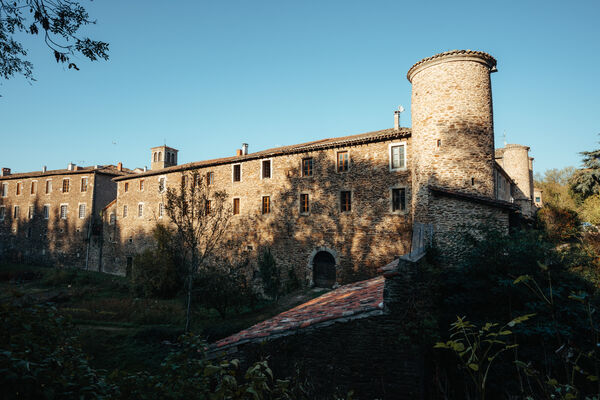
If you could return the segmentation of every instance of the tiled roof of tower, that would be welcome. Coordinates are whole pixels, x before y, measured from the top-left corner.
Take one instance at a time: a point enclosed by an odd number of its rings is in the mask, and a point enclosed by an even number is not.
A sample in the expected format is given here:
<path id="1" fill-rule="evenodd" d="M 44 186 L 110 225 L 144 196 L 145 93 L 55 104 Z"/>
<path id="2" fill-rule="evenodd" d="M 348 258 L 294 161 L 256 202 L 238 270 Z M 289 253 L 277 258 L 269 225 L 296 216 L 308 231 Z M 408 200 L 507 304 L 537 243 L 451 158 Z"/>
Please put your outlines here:
<path id="1" fill-rule="evenodd" d="M 497 61 L 494 57 L 489 54 L 485 52 L 469 50 L 451 50 L 434 55 L 430 57 L 425 58 L 417 62 L 408 70 L 407 75 L 408 80 L 411 81 L 411 75 L 416 69 L 421 67 L 422 65 L 430 62 L 439 60 L 443 58 L 450 58 L 448 57 L 456 58 L 456 56 L 474 56 L 482 59 L 486 61 L 490 67 L 494 67 L 497 65 Z"/>
<path id="2" fill-rule="evenodd" d="M 402 128 L 398 130 L 393 128 L 376 131 L 355 135 L 333 138 L 322 139 L 305 143 L 279 147 L 265 150 L 240 156 L 234 156 L 208 160 L 188 163 L 156 170 L 147 171 L 143 173 L 115 178 L 115 181 L 137 178 L 142 176 L 161 175 L 167 173 L 186 170 L 203 167 L 233 163 L 275 156 L 305 152 L 365 143 L 380 141 L 390 139 L 409 137 L 411 132 L 410 128 Z"/>
<path id="3" fill-rule="evenodd" d="M 58 175 L 93 173 L 101 173 L 111 175 L 120 176 L 132 174 L 132 170 L 123 167 L 121 171 L 119 171 L 117 166 L 111 165 L 105 165 L 103 166 L 99 165 L 97 169 L 95 166 L 80 167 L 78 166 L 72 170 L 66 169 L 48 170 L 45 172 L 39 171 L 20 173 L 11 173 L 10 175 L 0 176 L 0 180 L 18 179 L 34 177 L 40 177 Z"/>
<path id="4" fill-rule="evenodd" d="M 238 333 L 218 341 L 214 345 L 215 350 L 220 350 L 232 346 L 257 341 L 261 341 L 293 334 L 304 328 L 326 325 L 331 323 L 360 318 L 383 312 L 383 300 L 384 276 L 342 286 L 317 298 L 255 325 Z"/>

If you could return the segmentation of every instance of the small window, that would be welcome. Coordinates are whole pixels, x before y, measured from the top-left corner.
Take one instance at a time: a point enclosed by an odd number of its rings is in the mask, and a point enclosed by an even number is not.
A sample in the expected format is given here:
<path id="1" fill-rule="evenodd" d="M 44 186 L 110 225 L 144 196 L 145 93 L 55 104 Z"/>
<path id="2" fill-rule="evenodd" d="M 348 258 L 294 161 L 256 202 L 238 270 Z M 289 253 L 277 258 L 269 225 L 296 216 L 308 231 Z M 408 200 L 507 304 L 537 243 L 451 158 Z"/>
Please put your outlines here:
<path id="1" fill-rule="evenodd" d="M 63 193 L 67 193 L 69 192 L 70 184 L 70 180 L 68 179 L 63 179 L 62 186 L 62 191 Z"/>
<path id="2" fill-rule="evenodd" d="M 271 160 L 263 160 L 262 163 L 262 171 L 261 169 L 262 178 L 265 179 L 271 178 Z"/>
<path id="3" fill-rule="evenodd" d="M 240 212 L 240 199 L 238 198 L 234 198 L 233 201 L 233 213 L 234 215 L 238 215 Z"/>
<path id="4" fill-rule="evenodd" d="M 28 217 L 29 219 L 33 219 L 34 215 L 35 212 L 34 207 L 33 205 L 30 205 L 28 211 Z"/>
<path id="5" fill-rule="evenodd" d="M 0 221 L 3 221 L 5 218 L 6 210 L 4 206 L 1 206 L 0 209 Z"/>
<path id="6" fill-rule="evenodd" d="M 109 217 L 109 223 L 110 225 L 114 225 L 116 220 L 116 216 L 115 213 L 111 213 Z"/>
<path id="7" fill-rule="evenodd" d="M 144 191 L 144 179 L 140 179 L 139 184 L 139 189 L 140 191 Z"/>
<path id="8" fill-rule="evenodd" d="M 123 217 L 127 217 L 128 211 L 128 207 L 129 206 L 125 205 L 123 207 Z"/>
<path id="9" fill-rule="evenodd" d="M 313 174 L 313 159 L 312 157 L 310 158 L 306 158 L 302 159 L 302 176 L 312 176 Z"/>
<path id="10" fill-rule="evenodd" d="M 43 213 L 44 219 L 49 219 L 49 212 L 50 206 L 48 205 L 44 205 L 43 208 Z"/>
<path id="11" fill-rule="evenodd" d="M 188 180 L 186 175 L 182 175 L 181 180 L 181 184 L 184 189 L 188 187 L 187 186 Z"/>
<path id="12" fill-rule="evenodd" d="M 47 179 L 45 189 L 45 193 L 47 194 L 51 193 L 52 189 L 52 181 Z"/>
<path id="13" fill-rule="evenodd" d="M 85 218 L 86 210 L 86 204 L 80 204 L 79 207 L 79 217 L 80 219 L 84 219 Z M 114 212 L 113 214 L 110 215 L 114 215 Z"/>
<path id="14" fill-rule="evenodd" d="M 348 171 L 349 167 L 349 155 L 347 151 L 342 151 L 337 153 L 337 171 L 340 172 L 344 172 Z"/>
<path id="15" fill-rule="evenodd" d="M 141 203 L 139 204 L 138 205 L 138 217 L 143 217 L 143 204 Z"/>
<path id="16" fill-rule="evenodd" d="M 164 215 L 164 205 L 163 203 L 159 203 L 158 213 L 159 218 L 162 218 Z"/>
<path id="17" fill-rule="evenodd" d="M 270 213 L 270 196 L 263 196 L 262 199 L 262 214 L 266 214 Z"/>
<path id="18" fill-rule="evenodd" d="M 124 192 L 128 192 L 129 188 L 129 184 L 130 183 L 126 182 L 124 184 Z"/>
<path id="19" fill-rule="evenodd" d="M 233 165 L 233 181 L 236 182 L 240 182 L 241 180 L 241 164 L 235 164 L 237 165 Z"/>
<path id="20" fill-rule="evenodd" d="M 164 192 L 165 190 L 165 179 L 166 178 L 162 177 L 160 179 L 159 177 L 159 182 L 158 189 L 160 193 Z"/>
<path id="21" fill-rule="evenodd" d="M 2 197 L 7 197 L 8 193 L 8 185 L 7 183 L 3 183 L 2 186 Z"/>
<path id="22" fill-rule="evenodd" d="M 214 182 L 214 172 L 207 172 L 206 179 L 207 185 L 212 185 Z"/>
<path id="23" fill-rule="evenodd" d="M 156 151 L 153 155 L 153 161 L 156 162 L 158 161 L 157 157 L 157 153 Z"/>
<path id="24" fill-rule="evenodd" d="M 88 184 L 88 179 L 87 177 L 83 177 L 82 179 L 81 177 L 81 192 L 87 192 Z"/>
<path id="25" fill-rule="evenodd" d="M 541 202 L 541 198 L 539 197 L 535 197 L 535 201 L 536 203 L 540 203 Z"/>
<path id="26" fill-rule="evenodd" d="M 392 170 L 405 168 L 405 145 L 402 144 L 398 145 L 390 145 L 390 167 Z"/>
<path id="27" fill-rule="evenodd" d="M 19 219 L 20 211 L 20 207 L 18 206 L 14 206 L 13 218 L 15 219 Z"/>
<path id="28" fill-rule="evenodd" d="M 31 183 L 31 187 L 30 194 L 33 195 L 37 193 L 37 181 L 32 181 Z"/>
<path id="29" fill-rule="evenodd" d="M 300 197 L 300 213 L 307 214 L 309 213 L 309 194 L 301 194 Z"/>
<path id="30" fill-rule="evenodd" d="M 474 186 L 475 184 L 475 178 L 473 177 L 471 177 L 471 185 Z"/>
<path id="31" fill-rule="evenodd" d="M 205 205 L 205 215 L 210 215 L 212 207 L 211 200 L 206 200 Z"/>
<path id="32" fill-rule="evenodd" d="M 68 207 L 67 205 L 61 205 L 60 208 L 60 218 L 63 219 L 67 219 Z"/>
<path id="33" fill-rule="evenodd" d="M 350 212 L 351 210 L 351 192 L 349 191 L 341 191 L 340 196 L 340 208 L 342 212 Z"/>
<path id="34" fill-rule="evenodd" d="M 392 211 L 405 211 L 406 209 L 406 189 L 404 188 L 395 188 L 393 189 L 392 190 Z"/>
<path id="35" fill-rule="evenodd" d="M 22 184 L 21 182 L 17 182 L 16 191 L 16 195 L 20 195 L 21 194 Z"/>

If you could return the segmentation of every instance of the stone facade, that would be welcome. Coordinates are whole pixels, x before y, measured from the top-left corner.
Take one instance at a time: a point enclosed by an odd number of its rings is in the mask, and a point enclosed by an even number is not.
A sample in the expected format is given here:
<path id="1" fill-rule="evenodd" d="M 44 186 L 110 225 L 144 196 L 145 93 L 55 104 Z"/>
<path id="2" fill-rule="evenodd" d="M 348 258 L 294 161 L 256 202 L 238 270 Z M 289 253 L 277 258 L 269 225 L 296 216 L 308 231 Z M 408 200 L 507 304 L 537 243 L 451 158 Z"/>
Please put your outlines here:
<path id="1" fill-rule="evenodd" d="M 414 222 L 424 227 L 450 261 L 462 253 L 457 248 L 457 228 L 468 226 L 475 235 L 482 225 L 508 232 L 509 218 L 519 207 L 523 216 L 533 216 L 532 160 L 526 146 L 510 145 L 495 152 L 490 74 L 496 71 L 496 61 L 490 54 L 474 51 L 456 50 L 429 57 L 413 65 L 406 75 L 412 84 L 412 129 L 400 127 L 351 136 L 323 140 L 249 153 L 247 143 L 231 157 L 177 165 L 178 150 L 165 145 L 151 148 L 151 170 L 137 169 L 110 182 L 109 174 L 93 174 L 97 188 L 92 199 L 85 199 L 96 211 L 102 209 L 102 224 L 91 252 L 101 271 L 125 274 L 136 255 L 153 244 L 152 231 L 155 225 L 168 219 L 164 210 L 167 188 L 180 188 L 183 177 L 188 176 L 188 186 L 195 172 L 204 180 L 210 175 L 210 191 L 225 191 L 229 208 L 236 211 L 231 219 L 227 235 L 219 248 L 221 255 L 233 262 L 255 263 L 262 250 L 269 248 L 282 270 L 283 278 L 295 276 L 305 285 L 313 285 L 323 269 L 329 272 L 320 278 L 329 285 L 372 276 L 377 267 L 386 264 L 395 256 L 410 253 Z M 70 192 L 59 197 L 69 200 L 69 213 L 83 201 L 80 195 Z M 82 221 L 77 221 L 73 238 L 82 233 Z"/>
<path id="2" fill-rule="evenodd" d="M 4 174 L 0 178 L 0 256 L 22 262 L 68 266 L 86 267 L 90 269 L 97 269 L 100 246 L 101 226 L 99 222 L 100 210 L 116 196 L 116 185 L 111 179 L 124 173 L 113 166 L 80 168 L 71 164 L 68 169 L 18 174 Z"/>

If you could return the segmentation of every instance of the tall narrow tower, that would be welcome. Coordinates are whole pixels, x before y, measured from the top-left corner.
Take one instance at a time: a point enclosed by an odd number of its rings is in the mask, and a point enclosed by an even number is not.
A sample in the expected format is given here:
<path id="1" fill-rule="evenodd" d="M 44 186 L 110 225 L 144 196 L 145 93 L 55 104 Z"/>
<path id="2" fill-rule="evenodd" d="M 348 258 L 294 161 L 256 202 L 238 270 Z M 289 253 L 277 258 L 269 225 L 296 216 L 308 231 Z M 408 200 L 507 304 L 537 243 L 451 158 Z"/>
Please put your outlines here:
<path id="1" fill-rule="evenodd" d="M 178 150 L 164 145 L 151 148 L 151 169 L 155 170 L 177 165 L 177 158 Z"/>
<path id="2" fill-rule="evenodd" d="M 490 73 L 496 72 L 496 60 L 490 55 L 483 52 L 467 50 L 454 50 L 423 59 L 411 67 L 407 74 L 407 78 L 412 84 L 412 102 L 411 106 L 412 124 L 412 193 L 414 220 L 420 222 L 430 222 L 427 212 L 431 186 L 489 198 L 494 198 L 494 139 L 492 97 Z"/>

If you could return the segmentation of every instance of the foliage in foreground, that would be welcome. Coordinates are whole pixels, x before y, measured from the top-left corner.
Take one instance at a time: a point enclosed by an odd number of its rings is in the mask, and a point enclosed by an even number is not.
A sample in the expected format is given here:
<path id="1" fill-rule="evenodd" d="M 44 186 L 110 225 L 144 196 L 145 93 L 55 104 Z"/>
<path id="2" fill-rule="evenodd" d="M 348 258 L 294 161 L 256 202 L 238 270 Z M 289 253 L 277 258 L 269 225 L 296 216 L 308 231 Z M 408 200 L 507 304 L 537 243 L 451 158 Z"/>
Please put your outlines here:
<path id="1" fill-rule="evenodd" d="M 276 379 L 266 361 L 260 361 L 243 370 L 238 360 L 223 361 L 207 359 L 205 355 L 206 343 L 193 334 L 184 335 L 163 362 L 156 374 L 144 371 L 136 373 L 114 371 L 108 375 L 105 371 L 92 369 L 89 365 L 85 353 L 81 350 L 74 326 L 51 305 L 32 305 L 16 298 L 11 303 L 0 303 L 0 318 L 3 328 L 0 334 L 0 383 L 3 399 L 43 399 L 66 398 L 93 399 L 209 399 L 218 400 L 231 399 L 278 400 L 314 398 L 314 394 L 308 392 L 306 382 L 297 379 Z"/>

